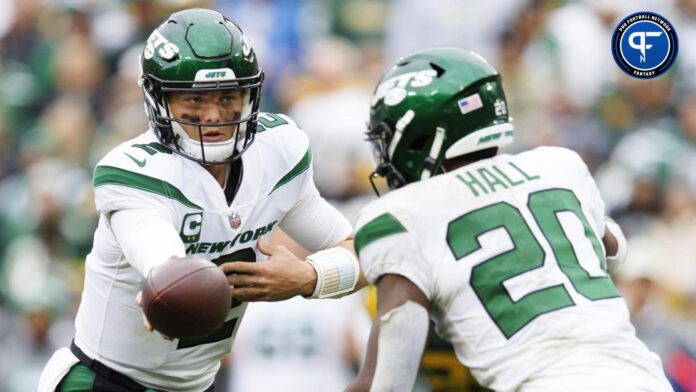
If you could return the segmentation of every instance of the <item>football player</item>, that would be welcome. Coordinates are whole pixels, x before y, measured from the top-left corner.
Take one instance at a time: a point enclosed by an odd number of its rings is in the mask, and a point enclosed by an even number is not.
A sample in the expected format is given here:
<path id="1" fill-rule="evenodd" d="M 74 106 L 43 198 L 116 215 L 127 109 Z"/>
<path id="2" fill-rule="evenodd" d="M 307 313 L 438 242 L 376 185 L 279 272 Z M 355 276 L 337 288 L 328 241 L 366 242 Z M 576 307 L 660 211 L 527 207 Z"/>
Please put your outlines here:
<path id="1" fill-rule="evenodd" d="M 586 165 L 576 153 L 560 147 L 540 147 L 514 155 L 498 154 L 498 149 L 512 142 L 514 131 L 498 72 L 478 54 L 455 48 L 435 48 L 416 52 L 397 61 L 383 76 L 373 96 L 368 136 L 375 154 L 376 169 L 372 176 L 385 177 L 391 192 L 364 207 L 356 225 L 355 246 L 368 281 L 377 285 L 378 314 L 369 343 L 367 358 L 350 391 L 411 391 L 431 318 L 439 335 L 452 343 L 459 361 L 468 367 L 483 386 L 501 391 L 671 391 L 658 358 L 636 337 L 626 305 L 607 272 L 607 263 L 620 263 L 625 254 L 625 240 L 619 227 L 605 216 L 603 202 Z"/>
<path id="2" fill-rule="evenodd" d="M 260 94 L 264 76 L 248 39 L 234 23 L 216 11 L 192 8 L 172 15 L 150 35 L 142 54 L 142 87 L 151 129 L 111 150 L 96 166 L 93 180 L 100 219 L 91 253 L 87 257 L 84 290 L 76 321 L 76 336 L 70 348 L 57 351 L 44 369 L 40 383 L 40 391 L 210 391 L 222 357 L 229 352 L 248 300 L 280 300 L 299 295 L 314 298 L 339 297 L 365 285 L 351 241 L 352 226 L 320 196 L 312 181 L 312 160 L 306 135 L 285 115 L 259 112 Z M 146 329 L 152 329 L 135 302 L 143 280 L 157 264 L 188 255 L 196 255 L 214 262 L 229 275 L 233 302 L 225 323 L 218 331 L 199 339 L 168 339 Z M 282 246 L 266 246 L 261 239 L 279 227 L 312 254 L 302 261 Z"/>

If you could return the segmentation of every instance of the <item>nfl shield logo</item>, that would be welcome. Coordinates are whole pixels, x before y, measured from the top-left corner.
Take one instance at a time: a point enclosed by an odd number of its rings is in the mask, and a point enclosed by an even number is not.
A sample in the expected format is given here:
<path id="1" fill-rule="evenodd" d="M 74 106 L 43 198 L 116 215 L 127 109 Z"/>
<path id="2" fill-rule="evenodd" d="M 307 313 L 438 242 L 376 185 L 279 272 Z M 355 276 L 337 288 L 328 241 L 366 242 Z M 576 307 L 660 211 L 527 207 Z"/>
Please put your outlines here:
<path id="1" fill-rule="evenodd" d="M 235 213 L 232 213 L 229 217 L 230 226 L 234 229 L 235 229 L 239 228 L 242 222 L 241 223 L 241 218 L 239 214 Z"/>

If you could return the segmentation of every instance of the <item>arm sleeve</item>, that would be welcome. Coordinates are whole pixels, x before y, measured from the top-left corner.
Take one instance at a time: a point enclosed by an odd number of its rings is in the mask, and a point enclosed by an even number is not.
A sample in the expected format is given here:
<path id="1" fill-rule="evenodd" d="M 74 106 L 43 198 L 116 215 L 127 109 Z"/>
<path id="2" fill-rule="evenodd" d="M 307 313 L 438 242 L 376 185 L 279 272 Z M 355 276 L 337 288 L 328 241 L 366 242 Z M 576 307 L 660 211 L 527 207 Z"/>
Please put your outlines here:
<path id="1" fill-rule="evenodd" d="M 182 257 L 186 255 L 184 245 L 172 223 L 170 217 L 161 210 L 152 208 L 148 209 L 132 209 L 115 211 L 111 216 L 110 221 L 112 230 L 127 261 L 145 277 L 153 267 L 168 260 L 173 257 Z"/>
<path id="2" fill-rule="evenodd" d="M 403 305 L 391 310 L 379 319 L 379 330 L 377 358 L 373 382 L 370 390 L 374 392 L 407 391 L 413 390 L 414 385 L 427 337 L 429 325 L 428 311 L 422 306 L 412 301 L 408 301 Z"/>
<path id="3" fill-rule="evenodd" d="M 301 196 L 282 220 L 279 225 L 290 237 L 311 253 L 335 246 L 340 242 L 348 238 L 352 231 L 352 227 L 345 217 L 322 197 L 316 188 L 312 179 L 312 171 L 308 170 L 304 175 L 303 181 L 305 181 Z"/>

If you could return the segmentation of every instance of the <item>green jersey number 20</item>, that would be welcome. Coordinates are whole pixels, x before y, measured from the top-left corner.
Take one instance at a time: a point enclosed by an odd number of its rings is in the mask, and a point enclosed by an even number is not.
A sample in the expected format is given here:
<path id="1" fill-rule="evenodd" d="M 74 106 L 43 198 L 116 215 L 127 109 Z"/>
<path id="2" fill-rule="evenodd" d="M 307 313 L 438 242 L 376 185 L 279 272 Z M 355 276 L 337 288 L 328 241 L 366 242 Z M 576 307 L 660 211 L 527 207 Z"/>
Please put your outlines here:
<path id="1" fill-rule="evenodd" d="M 606 263 L 599 240 L 583 213 L 579 200 L 572 191 L 565 189 L 549 189 L 530 194 L 527 205 L 535 222 L 526 221 L 518 208 L 505 202 L 499 202 L 477 209 L 457 218 L 449 223 L 447 234 L 448 245 L 457 261 L 482 248 L 478 239 L 482 234 L 501 228 L 507 232 L 513 244 L 512 249 L 492 257 L 473 267 L 469 283 L 490 316 L 506 338 L 510 338 L 535 318 L 543 314 L 576 305 L 563 284 L 543 288 L 527 294 L 515 301 L 504 287 L 504 282 L 518 275 L 543 267 L 546 254 L 539 241 L 547 241 L 561 270 L 568 278 L 577 292 L 590 300 L 598 300 L 620 296 L 608 275 L 593 277 L 581 266 L 572 243 L 564 231 L 558 217 L 558 213 L 569 212 L 575 215 L 583 225 L 585 239 L 589 240 L 602 268 L 606 273 Z M 537 225 L 544 238 L 536 238 L 529 225 Z"/>

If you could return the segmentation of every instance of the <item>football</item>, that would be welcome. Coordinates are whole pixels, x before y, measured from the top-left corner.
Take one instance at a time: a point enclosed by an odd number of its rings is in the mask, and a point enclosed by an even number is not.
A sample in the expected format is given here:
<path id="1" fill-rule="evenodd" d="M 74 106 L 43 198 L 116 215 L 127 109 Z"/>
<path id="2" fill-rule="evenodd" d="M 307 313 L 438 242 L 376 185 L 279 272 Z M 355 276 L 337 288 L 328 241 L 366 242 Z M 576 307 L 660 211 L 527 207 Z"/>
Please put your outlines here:
<path id="1" fill-rule="evenodd" d="M 154 268 L 142 284 L 142 305 L 144 313 L 153 327 L 163 334 L 173 338 L 188 339 L 206 336 L 222 326 L 229 311 L 231 303 L 227 278 L 221 270 L 212 262 L 196 257 L 189 256 L 170 260 Z"/>

